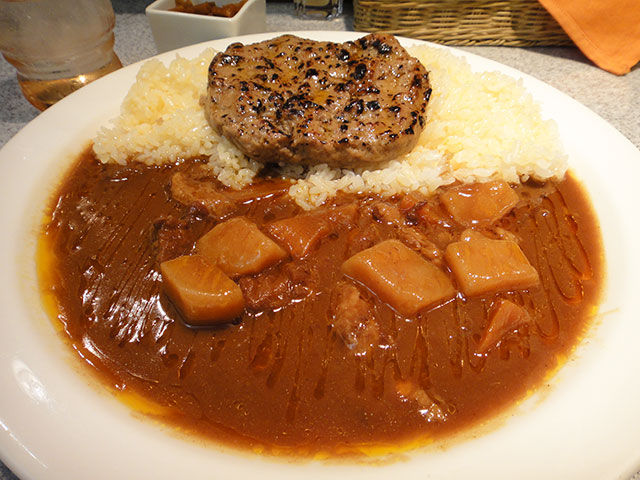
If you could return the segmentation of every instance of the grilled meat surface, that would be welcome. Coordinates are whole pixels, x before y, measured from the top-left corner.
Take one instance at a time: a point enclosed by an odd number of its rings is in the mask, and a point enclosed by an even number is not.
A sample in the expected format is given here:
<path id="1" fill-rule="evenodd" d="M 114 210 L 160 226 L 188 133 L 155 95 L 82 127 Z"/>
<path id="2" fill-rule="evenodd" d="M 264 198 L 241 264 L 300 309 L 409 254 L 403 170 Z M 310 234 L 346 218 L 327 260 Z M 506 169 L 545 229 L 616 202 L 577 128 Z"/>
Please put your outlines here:
<path id="1" fill-rule="evenodd" d="M 209 68 L 208 93 L 205 103 L 206 114 L 210 125 L 235 144 L 247 156 L 262 163 L 285 162 L 311 165 L 322 163 L 341 167 L 372 166 L 408 152 L 414 147 L 425 124 L 426 108 L 431 91 L 427 72 L 422 64 L 407 53 L 393 36 L 384 34 L 370 34 L 353 42 L 339 43 L 312 41 L 288 35 L 250 45 L 235 43 L 214 57 Z"/>

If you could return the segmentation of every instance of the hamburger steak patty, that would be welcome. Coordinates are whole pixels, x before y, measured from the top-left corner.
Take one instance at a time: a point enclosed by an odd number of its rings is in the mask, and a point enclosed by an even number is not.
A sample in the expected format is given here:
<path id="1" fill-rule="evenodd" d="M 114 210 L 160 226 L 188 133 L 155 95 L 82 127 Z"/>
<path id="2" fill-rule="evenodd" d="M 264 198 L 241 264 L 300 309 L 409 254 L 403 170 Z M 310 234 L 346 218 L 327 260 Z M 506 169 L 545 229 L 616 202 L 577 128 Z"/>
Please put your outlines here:
<path id="1" fill-rule="evenodd" d="M 288 35 L 250 45 L 235 43 L 214 57 L 209 68 L 208 91 L 205 107 L 208 120 L 212 127 L 230 140 L 248 157 L 261 162 L 285 162 L 307 164 L 326 163 L 336 167 L 371 166 L 407 153 L 414 147 L 425 124 L 425 110 L 431 91 L 427 72 L 420 62 L 409 55 L 392 35 L 372 34 L 353 42 L 339 43 L 312 41 Z"/>

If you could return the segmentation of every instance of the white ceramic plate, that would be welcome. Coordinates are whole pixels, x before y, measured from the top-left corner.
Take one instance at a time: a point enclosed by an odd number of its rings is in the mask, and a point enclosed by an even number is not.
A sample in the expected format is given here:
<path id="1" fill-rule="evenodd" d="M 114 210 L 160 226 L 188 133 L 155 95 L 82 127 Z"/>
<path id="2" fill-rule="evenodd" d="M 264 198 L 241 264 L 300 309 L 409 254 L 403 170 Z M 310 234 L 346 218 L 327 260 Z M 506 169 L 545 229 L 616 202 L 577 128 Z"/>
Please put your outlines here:
<path id="1" fill-rule="evenodd" d="M 577 478 L 584 479 L 627 478 L 640 468 L 640 365 L 637 354 L 640 324 L 636 299 L 640 261 L 637 244 L 640 234 L 638 225 L 640 152 L 610 125 L 583 106 L 544 83 L 488 60 L 459 52 L 475 69 L 498 70 L 520 79 L 542 104 L 545 115 L 556 120 L 570 158 L 570 165 L 590 190 L 602 227 L 607 258 L 608 282 L 601 310 L 601 321 L 571 360 L 556 376 L 541 400 L 521 406 L 499 429 L 442 450 L 416 451 L 402 461 L 375 466 L 311 462 L 292 463 L 208 447 L 180 438 L 160 425 L 140 418 L 89 379 L 43 312 L 35 283 L 34 234 L 44 203 L 65 165 L 87 144 L 99 126 L 115 116 L 140 64 L 129 66 L 83 88 L 37 117 L 0 150 L 0 226 L 0 383 L 0 458 L 23 479 L 113 479 L 242 478 L 253 477 L 281 479 L 316 478 L 463 478 Z M 359 36 L 355 33 L 299 32 L 301 36 L 342 42 Z M 206 45 L 222 49 L 235 38 L 183 48 L 181 55 L 194 58 Z M 241 38 L 247 42 L 265 40 L 267 34 Z M 158 56 L 163 62 L 174 58 L 174 52 Z"/>

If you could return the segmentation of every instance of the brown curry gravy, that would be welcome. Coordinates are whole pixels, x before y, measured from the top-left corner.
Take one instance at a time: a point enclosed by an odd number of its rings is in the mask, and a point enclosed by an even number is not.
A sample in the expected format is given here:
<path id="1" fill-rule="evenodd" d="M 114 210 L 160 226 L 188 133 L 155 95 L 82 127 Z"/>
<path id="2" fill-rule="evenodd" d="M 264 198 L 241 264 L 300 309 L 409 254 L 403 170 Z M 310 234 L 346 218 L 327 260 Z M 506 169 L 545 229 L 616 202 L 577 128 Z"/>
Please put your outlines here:
<path id="1" fill-rule="evenodd" d="M 518 186 L 520 204 L 496 225 L 518 235 L 522 249 L 543 280 L 541 287 L 468 299 L 459 296 L 444 305 L 422 311 L 412 318 L 404 318 L 365 291 L 374 308 L 381 333 L 381 345 L 364 355 L 355 355 L 333 331 L 331 314 L 336 284 L 341 280 L 340 265 L 357 242 L 374 243 L 394 236 L 393 229 L 363 213 L 358 218 L 361 236 L 339 231 L 323 239 L 313 256 L 296 262 L 316 278 L 286 305 L 262 311 L 248 311 L 233 324 L 205 329 L 189 328 L 163 293 L 158 264 L 157 227 L 168 218 L 188 219 L 193 242 L 216 223 L 206 215 L 171 199 L 169 186 L 172 173 L 190 168 L 191 162 L 161 167 L 102 165 L 86 152 L 66 177 L 51 203 L 51 220 L 42 233 L 43 293 L 55 296 L 61 323 L 75 350 L 100 373 L 106 383 L 120 390 L 132 391 L 165 408 L 167 420 L 217 440 L 245 448 L 307 456 L 320 452 L 357 454 L 362 446 L 389 446 L 436 439 L 475 425 L 525 396 L 557 368 L 580 340 L 594 315 L 604 271 L 600 233 L 586 193 L 570 174 L 559 184 Z M 506 297 L 530 311 L 535 321 L 509 336 L 485 356 L 474 353 L 493 301 Z M 300 212 L 291 200 L 250 202 L 238 210 L 259 225 Z M 409 382 L 439 401 L 447 420 L 430 422 L 415 400 L 398 394 L 399 381 Z M 415 228 L 428 233 L 436 243 L 459 237 L 462 228 L 451 221 L 428 225 L 414 217 Z M 360 201 L 359 211 L 364 213 L 369 200 L 346 195 L 335 202 Z M 266 281 L 272 281 L 277 272 L 265 272 Z M 446 216 L 431 199 L 436 215 Z"/>

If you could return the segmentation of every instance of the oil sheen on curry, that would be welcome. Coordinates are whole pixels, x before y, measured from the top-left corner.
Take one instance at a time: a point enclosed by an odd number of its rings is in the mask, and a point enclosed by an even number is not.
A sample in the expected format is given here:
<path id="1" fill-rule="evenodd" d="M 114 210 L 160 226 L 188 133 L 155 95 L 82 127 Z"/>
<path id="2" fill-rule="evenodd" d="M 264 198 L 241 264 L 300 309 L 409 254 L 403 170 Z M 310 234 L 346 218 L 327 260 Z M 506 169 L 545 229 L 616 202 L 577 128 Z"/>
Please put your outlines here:
<path id="1" fill-rule="evenodd" d="M 561 182 L 510 184 L 499 182 L 449 186 L 428 197 L 415 192 L 391 197 L 341 195 L 318 209 L 303 212 L 286 194 L 289 182 L 264 177 L 241 191 L 228 190 L 211 177 L 197 160 L 159 167 L 103 165 L 88 151 L 64 180 L 52 202 L 51 219 L 42 236 L 43 290 L 55 297 L 61 322 L 73 346 L 114 388 L 132 392 L 161 407 L 166 420 L 219 441 L 249 449 L 306 456 L 319 453 L 356 454 L 369 447 L 391 447 L 430 441 L 478 425 L 519 400 L 549 377 L 580 340 L 594 315 L 603 269 L 599 230 L 586 194 L 570 173 Z"/>

